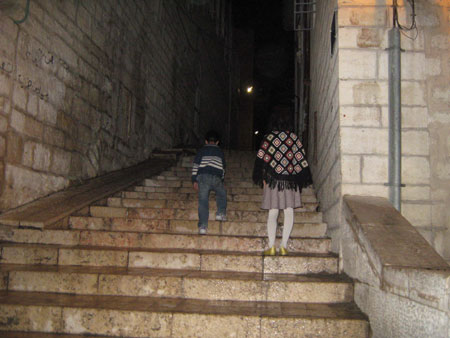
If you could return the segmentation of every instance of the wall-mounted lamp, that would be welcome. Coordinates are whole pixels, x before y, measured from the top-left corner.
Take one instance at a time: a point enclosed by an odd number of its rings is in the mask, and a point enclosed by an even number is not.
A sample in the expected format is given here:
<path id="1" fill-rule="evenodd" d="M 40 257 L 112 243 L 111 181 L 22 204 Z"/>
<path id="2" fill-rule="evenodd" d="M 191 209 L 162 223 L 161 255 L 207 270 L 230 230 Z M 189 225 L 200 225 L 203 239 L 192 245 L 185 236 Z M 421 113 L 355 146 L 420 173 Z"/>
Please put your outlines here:
<path id="1" fill-rule="evenodd" d="M 247 94 L 251 94 L 253 91 L 253 86 L 249 86 L 246 88 Z"/>

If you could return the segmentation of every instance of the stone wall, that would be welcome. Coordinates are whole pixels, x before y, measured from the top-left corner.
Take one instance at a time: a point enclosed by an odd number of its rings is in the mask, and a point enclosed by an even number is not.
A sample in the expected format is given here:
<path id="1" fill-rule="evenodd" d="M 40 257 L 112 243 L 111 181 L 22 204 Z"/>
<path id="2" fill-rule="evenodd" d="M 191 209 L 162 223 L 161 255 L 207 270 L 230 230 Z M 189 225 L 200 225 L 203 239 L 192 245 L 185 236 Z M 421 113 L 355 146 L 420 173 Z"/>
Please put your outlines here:
<path id="1" fill-rule="evenodd" d="M 426 238 L 441 254 L 450 260 L 450 211 L 448 207 L 450 203 L 450 148 L 449 144 L 450 126 L 449 94 L 450 90 L 449 49 L 449 1 L 415 0 L 417 29 L 402 32 L 401 38 L 402 98 L 402 183 L 406 185 L 402 190 L 402 213 Z M 388 197 L 388 186 L 388 130 L 388 33 L 392 26 L 392 0 L 370 0 L 366 1 L 348 0 L 339 0 L 339 30 L 338 34 L 339 54 L 339 121 L 341 129 L 342 177 L 342 194 L 355 194 Z M 408 2 L 399 1 L 399 22 L 406 26 L 411 25 L 411 7 Z"/>
<path id="2" fill-rule="evenodd" d="M 330 235 L 339 228 L 339 218 L 341 207 L 341 162 L 340 145 L 341 141 L 339 121 L 338 68 L 337 45 L 332 52 L 330 31 L 333 21 L 333 15 L 336 8 L 336 1 L 318 1 L 314 29 L 312 33 L 311 44 L 311 95 L 309 123 L 310 127 L 308 147 L 308 156 L 312 169 L 315 189 L 319 199 L 325 222 L 327 222 Z"/>
<path id="3" fill-rule="evenodd" d="M 206 2 L 203 6 L 186 6 L 190 2 L 151 0 L 147 1 L 31 0 L 27 17 L 26 0 L 10 0 L 2 3 L 0 16 L 0 211 L 20 205 L 84 179 L 132 165 L 146 159 L 155 148 L 165 148 L 184 143 L 194 144 L 212 124 L 226 126 L 227 114 L 228 88 L 224 48 L 227 29 L 222 22 L 229 22 L 218 11 L 228 12 L 224 6 L 215 7 L 217 1 Z"/>
<path id="4" fill-rule="evenodd" d="M 373 338 L 450 337 L 450 267 L 418 232 L 385 198 L 347 195 L 344 199 L 343 212 L 345 221 L 342 226 L 340 242 L 340 268 L 355 280 L 355 301 L 362 311 L 369 316 Z"/>

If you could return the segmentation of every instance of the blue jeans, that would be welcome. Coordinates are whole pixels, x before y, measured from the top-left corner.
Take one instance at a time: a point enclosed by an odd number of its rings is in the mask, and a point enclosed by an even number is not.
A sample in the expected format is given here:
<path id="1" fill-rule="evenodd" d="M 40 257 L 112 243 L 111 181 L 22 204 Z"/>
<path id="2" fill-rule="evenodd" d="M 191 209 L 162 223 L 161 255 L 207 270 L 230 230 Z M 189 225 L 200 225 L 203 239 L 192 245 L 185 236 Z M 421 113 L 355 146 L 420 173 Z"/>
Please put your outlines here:
<path id="1" fill-rule="evenodd" d="M 199 221 L 198 226 L 207 227 L 208 223 L 209 215 L 209 195 L 211 190 L 215 191 L 216 197 L 217 211 L 217 215 L 226 215 L 227 201 L 226 191 L 221 178 L 217 176 L 208 174 L 200 174 L 197 178 L 199 188 L 198 193 L 198 207 Z"/>

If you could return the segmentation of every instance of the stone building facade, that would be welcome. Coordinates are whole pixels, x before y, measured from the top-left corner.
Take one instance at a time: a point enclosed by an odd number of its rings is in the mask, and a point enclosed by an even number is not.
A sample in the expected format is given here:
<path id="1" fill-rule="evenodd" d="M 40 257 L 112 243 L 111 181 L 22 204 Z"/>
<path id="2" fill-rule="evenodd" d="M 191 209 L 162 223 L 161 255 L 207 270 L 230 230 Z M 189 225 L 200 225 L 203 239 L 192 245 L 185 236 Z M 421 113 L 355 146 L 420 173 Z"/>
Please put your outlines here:
<path id="1" fill-rule="evenodd" d="M 324 216 L 334 237 L 334 249 L 339 250 L 339 226 L 342 222 L 342 197 L 346 194 L 379 196 L 388 198 L 388 129 L 389 125 L 388 70 L 388 33 L 393 25 L 393 0 L 338 0 L 334 1 L 318 1 L 316 10 L 315 25 L 311 38 L 311 75 L 310 156 L 312 160 L 315 183 Z M 402 213 L 443 257 L 450 261 L 450 62 L 450 2 L 443 0 L 415 0 L 416 30 L 404 31 L 401 37 L 401 70 L 402 132 L 402 192 L 401 207 Z M 411 24 L 412 15 L 410 1 L 398 1 L 399 21 L 407 27 Z M 333 48 L 330 33 L 334 16 L 336 27 L 336 40 Z"/>
<path id="2" fill-rule="evenodd" d="M 45 1 L 10 0 L 2 2 L 0 20 L 0 210 L 12 208 L 66 187 L 82 180 L 138 163 L 146 159 L 155 148 L 168 148 L 181 144 L 196 144 L 213 121 L 227 129 L 229 92 L 228 71 L 230 26 L 229 21 L 229 4 L 225 1 L 95 1 L 83 0 Z"/>

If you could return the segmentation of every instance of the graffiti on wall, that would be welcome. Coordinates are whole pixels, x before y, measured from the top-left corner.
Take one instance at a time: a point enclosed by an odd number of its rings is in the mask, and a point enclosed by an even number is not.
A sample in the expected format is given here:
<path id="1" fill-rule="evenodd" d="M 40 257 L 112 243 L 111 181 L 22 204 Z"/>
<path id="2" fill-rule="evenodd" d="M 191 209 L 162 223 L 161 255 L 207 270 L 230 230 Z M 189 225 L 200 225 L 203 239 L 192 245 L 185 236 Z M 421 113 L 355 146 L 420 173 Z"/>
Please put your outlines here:
<path id="1" fill-rule="evenodd" d="M 46 93 L 42 88 L 38 81 L 34 80 L 27 76 L 21 73 L 11 62 L 5 61 L 0 61 L 0 71 L 15 77 L 21 88 L 26 90 L 38 96 L 40 100 L 48 101 L 49 97 L 49 93 Z M 43 64 L 53 66 L 60 66 L 67 71 L 69 70 L 69 65 L 62 59 L 56 56 L 49 51 L 45 52 L 40 48 L 36 50 L 32 51 L 27 51 L 25 54 L 25 59 L 31 61 L 32 64 L 39 67 Z"/>

